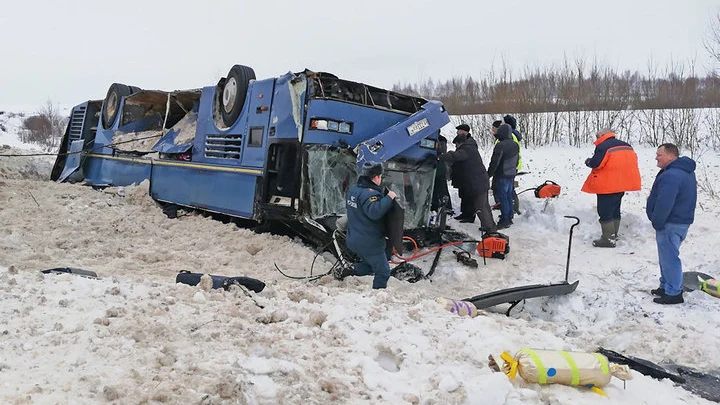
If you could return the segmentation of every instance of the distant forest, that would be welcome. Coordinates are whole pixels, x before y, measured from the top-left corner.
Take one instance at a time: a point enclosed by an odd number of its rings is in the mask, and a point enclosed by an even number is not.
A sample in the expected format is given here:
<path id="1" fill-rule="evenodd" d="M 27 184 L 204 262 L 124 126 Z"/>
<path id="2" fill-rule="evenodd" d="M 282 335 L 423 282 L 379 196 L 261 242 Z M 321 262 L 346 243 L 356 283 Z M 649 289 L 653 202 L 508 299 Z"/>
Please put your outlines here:
<path id="1" fill-rule="evenodd" d="M 678 65 L 667 68 L 661 73 L 651 67 L 646 74 L 627 71 L 622 72 L 596 64 L 589 65 L 584 61 L 578 60 L 558 68 L 543 69 L 539 68 L 527 69 L 515 78 L 508 70 L 499 73 L 491 71 L 479 80 L 472 77 L 454 78 L 444 81 L 427 80 L 423 83 L 394 85 L 393 90 L 404 93 L 442 101 L 451 114 L 488 114 L 581 111 L 667 109 L 720 107 L 720 77 L 716 74 L 698 78 L 692 73 L 693 69 Z"/>

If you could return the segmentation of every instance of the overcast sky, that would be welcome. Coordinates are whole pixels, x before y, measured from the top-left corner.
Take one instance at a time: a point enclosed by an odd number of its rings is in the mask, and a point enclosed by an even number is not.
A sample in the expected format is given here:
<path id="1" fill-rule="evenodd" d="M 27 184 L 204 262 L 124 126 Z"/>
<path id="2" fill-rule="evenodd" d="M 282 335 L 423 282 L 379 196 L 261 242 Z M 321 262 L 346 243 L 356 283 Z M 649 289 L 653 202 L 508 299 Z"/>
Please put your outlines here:
<path id="1" fill-rule="evenodd" d="M 40 105 L 49 99 L 66 107 L 90 99 L 102 99 L 112 82 L 165 90 L 194 88 L 214 84 L 236 63 L 253 67 L 260 79 L 306 68 L 334 73 L 340 77 L 388 88 L 394 84 L 471 75 L 479 79 L 494 67 L 497 72 L 504 61 L 512 70 L 519 71 L 526 67 L 558 65 L 564 57 L 594 59 L 615 69 L 647 72 L 651 59 L 662 68 L 673 62 L 694 63 L 698 74 L 706 75 L 710 61 L 701 43 L 708 31 L 712 14 L 720 10 L 720 0 L 607 0 L 600 2 L 569 0 L 463 0 L 442 2 L 425 0 L 368 0 L 348 2 L 339 0 L 265 1 L 228 0 L 206 1 L 189 0 L 53 1 L 24 0 L 3 2 L 0 6 L 0 105 Z"/>

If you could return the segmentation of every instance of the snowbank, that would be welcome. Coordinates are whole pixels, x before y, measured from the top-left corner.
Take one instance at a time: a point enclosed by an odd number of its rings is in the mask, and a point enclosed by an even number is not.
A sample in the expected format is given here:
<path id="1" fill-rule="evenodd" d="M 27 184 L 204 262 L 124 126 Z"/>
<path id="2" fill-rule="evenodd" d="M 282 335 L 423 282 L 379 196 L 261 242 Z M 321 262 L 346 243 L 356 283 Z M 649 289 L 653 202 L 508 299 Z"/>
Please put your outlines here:
<path id="1" fill-rule="evenodd" d="M 657 286 L 658 271 L 654 234 L 642 211 L 655 170 L 653 149 L 639 149 L 644 190 L 625 196 L 619 246 L 613 250 L 592 248 L 591 240 L 599 234 L 593 196 L 578 192 L 588 170 L 582 163 L 593 149 L 552 147 L 523 152 L 528 175 L 520 177 L 521 190 L 551 179 L 563 185 L 562 196 L 546 204 L 528 192 L 520 195 L 523 213 L 507 231 L 511 238 L 511 253 L 506 261 L 491 260 L 475 270 L 458 264 L 450 252 L 444 252 L 432 280 L 411 284 L 391 279 L 388 290 L 372 291 L 370 278 L 350 278 L 340 283 L 327 276 L 314 283 L 287 279 L 274 270 L 274 264 L 295 277 L 326 273 L 333 263 L 322 255 L 311 269 L 315 251 L 288 237 L 256 233 L 194 213 L 169 220 L 147 195 L 146 185 L 97 191 L 85 186 L 51 183 L 0 157 L 0 208 L 0 402 L 11 404 L 159 404 L 523 404 L 606 404 L 609 400 L 585 389 L 514 382 L 487 367 L 487 356 L 525 347 L 589 351 L 601 346 L 658 362 L 672 362 L 711 372 L 718 366 L 707 350 L 720 346 L 720 300 L 698 291 L 686 294 L 686 304 L 666 307 L 654 304 L 648 290 Z M 577 291 L 569 296 L 531 299 L 504 317 L 505 305 L 494 308 L 473 319 L 453 316 L 433 300 L 437 297 L 463 298 L 511 286 L 559 281 L 564 277 L 569 225 L 564 215 L 577 215 L 582 222 L 575 232 L 569 278 L 581 280 Z M 696 220 L 681 251 L 685 268 L 718 275 L 720 243 L 714 235 L 720 222 L 720 204 L 702 190 Z M 711 403 L 665 381 L 657 381 L 633 372 L 635 378 L 626 385 L 615 379 L 605 390 L 612 404 Z M 258 278 L 268 284 L 264 292 L 249 295 L 240 290 L 214 291 L 173 283 L 178 270 Z M 67 275 L 41 275 L 38 270 L 67 266 L 96 271 L 99 280 Z M 713 180 L 720 174 L 717 155 L 705 155 L 701 162 Z M 479 224 L 450 223 L 477 238 Z M 429 269 L 431 259 L 416 264 Z"/>

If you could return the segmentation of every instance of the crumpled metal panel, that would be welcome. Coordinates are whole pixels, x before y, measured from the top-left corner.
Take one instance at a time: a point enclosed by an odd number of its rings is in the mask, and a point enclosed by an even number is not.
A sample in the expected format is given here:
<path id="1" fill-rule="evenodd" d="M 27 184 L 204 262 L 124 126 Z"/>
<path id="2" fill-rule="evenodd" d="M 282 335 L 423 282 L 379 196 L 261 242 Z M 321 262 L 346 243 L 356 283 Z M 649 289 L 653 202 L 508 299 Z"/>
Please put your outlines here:
<path id="1" fill-rule="evenodd" d="M 193 146 L 197 125 L 197 121 L 198 113 L 195 111 L 191 111 L 180 121 L 165 133 L 161 139 L 152 147 L 152 150 L 163 153 L 183 153 L 187 151 Z"/>

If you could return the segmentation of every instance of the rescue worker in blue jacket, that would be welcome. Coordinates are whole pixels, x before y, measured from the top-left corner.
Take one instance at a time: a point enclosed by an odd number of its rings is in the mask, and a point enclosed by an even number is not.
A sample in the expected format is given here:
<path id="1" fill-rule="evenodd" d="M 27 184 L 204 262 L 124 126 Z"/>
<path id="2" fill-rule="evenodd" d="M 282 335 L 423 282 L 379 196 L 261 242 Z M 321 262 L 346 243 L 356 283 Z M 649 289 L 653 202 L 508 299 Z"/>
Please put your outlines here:
<path id="1" fill-rule="evenodd" d="M 355 264 L 352 273 L 347 275 L 361 276 L 374 274 L 372 289 L 386 288 L 390 273 L 386 250 L 385 229 L 384 218 L 391 208 L 396 195 L 393 191 L 388 191 L 387 195 L 383 195 L 380 185 L 382 181 L 383 168 L 380 163 L 365 162 L 362 167 L 360 176 L 356 184 L 349 189 L 346 200 L 347 218 L 347 229 L 346 244 L 348 248 L 359 256 L 361 260 Z"/>

